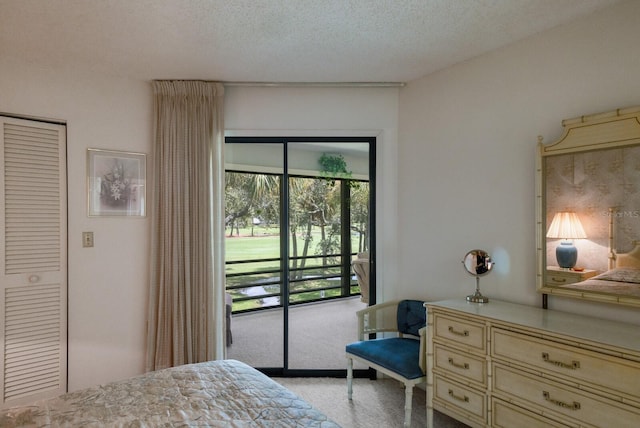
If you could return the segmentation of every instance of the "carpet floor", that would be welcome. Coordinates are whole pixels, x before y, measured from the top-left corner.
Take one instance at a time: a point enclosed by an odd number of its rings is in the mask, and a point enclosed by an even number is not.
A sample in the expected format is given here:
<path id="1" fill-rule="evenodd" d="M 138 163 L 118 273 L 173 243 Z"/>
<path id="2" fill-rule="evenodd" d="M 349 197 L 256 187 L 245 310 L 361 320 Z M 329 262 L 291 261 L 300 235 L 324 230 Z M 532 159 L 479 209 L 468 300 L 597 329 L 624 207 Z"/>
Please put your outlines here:
<path id="1" fill-rule="evenodd" d="M 382 427 L 387 428 L 402 427 L 404 419 L 404 403 L 405 397 L 403 385 L 396 380 L 387 378 L 373 381 L 366 379 L 354 379 L 353 388 L 353 398 L 350 402 L 347 397 L 346 379 L 330 378 L 274 378 L 275 381 L 283 385 L 297 394 L 344 428 L 361 428 Z M 416 387 L 413 395 L 411 428 L 422 428 L 426 426 L 426 399 L 424 390 Z M 439 428 L 464 428 L 468 426 L 436 411 L 434 418 L 434 427 Z"/>
<path id="2" fill-rule="evenodd" d="M 295 306 L 289 309 L 289 350 L 288 369 L 346 369 L 345 345 L 357 340 L 357 322 L 356 311 L 365 308 L 366 304 L 362 302 L 356 297 Z M 231 324 L 233 344 L 227 348 L 227 358 L 240 360 L 253 367 L 282 367 L 284 342 L 283 335 L 283 309 L 273 309 L 263 311 L 233 315 Z M 363 369 L 367 367 L 356 364 L 355 369 Z"/>

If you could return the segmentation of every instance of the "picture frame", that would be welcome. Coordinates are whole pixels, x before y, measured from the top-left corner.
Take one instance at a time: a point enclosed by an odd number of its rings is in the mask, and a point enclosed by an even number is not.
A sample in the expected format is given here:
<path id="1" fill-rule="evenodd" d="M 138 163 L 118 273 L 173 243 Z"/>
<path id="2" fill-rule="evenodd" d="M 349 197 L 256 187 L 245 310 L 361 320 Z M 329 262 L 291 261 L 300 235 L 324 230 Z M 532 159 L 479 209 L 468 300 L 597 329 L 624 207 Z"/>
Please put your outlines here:
<path id="1" fill-rule="evenodd" d="M 140 153 L 89 148 L 87 152 L 87 163 L 88 217 L 112 216 L 117 217 L 146 217 L 146 154 Z"/>

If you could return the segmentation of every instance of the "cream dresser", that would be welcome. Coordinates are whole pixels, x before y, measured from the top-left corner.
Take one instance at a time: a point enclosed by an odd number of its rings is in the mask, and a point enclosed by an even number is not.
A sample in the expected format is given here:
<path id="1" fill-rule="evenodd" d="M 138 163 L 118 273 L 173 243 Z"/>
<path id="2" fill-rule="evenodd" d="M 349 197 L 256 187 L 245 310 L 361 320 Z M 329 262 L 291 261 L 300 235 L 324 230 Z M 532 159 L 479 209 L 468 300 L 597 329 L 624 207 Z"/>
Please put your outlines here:
<path id="1" fill-rule="evenodd" d="M 630 427 L 640 427 L 640 326 L 603 320 L 556 311 L 492 300 L 485 304 L 469 303 L 463 300 L 425 303 L 427 311 L 427 426 L 433 428 L 433 409 L 437 410 L 474 427 Z"/>

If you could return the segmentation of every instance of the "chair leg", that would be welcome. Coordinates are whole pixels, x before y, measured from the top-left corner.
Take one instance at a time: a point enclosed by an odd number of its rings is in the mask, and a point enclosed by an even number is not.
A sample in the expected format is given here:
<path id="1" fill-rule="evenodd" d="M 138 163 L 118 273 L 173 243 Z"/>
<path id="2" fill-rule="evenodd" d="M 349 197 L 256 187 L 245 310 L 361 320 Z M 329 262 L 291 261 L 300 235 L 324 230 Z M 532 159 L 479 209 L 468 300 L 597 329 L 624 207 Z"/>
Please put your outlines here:
<path id="1" fill-rule="evenodd" d="M 411 424 L 412 402 L 413 389 L 413 385 L 405 385 L 405 413 L 404 428 L 410 428 Z"/>
<path id="2" fill-rule="evenodd" d="M 347 385 L 348 399 L 352 401 L 352 392 L 353 370 L 353 359 L 351 358 L 347 358 L 348 362 L 347 367 Z"/>

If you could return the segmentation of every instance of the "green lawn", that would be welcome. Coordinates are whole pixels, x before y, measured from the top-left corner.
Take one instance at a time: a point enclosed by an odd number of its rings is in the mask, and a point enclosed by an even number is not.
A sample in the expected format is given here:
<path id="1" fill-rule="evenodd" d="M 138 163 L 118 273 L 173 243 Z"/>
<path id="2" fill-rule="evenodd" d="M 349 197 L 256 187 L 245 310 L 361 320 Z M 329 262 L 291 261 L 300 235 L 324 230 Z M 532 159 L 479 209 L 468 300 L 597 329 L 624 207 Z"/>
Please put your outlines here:
<path id="1" fill-rule="evenodd" d="M 225 237 L 225 255 L 226 261 L 235 261 L 252 259 L 273 258 L 279 257 L 279 236 L 261 236 L 257 236 Z"/>
<path id="2" fill-rule="evenodd" d="M 275 228 L 258 228 L 254 228 L 254 236 L 251 236 L 251 228 L 241 229 L 239 238 L 234 230 L 234 237 L 229 237 L 228 230 L 226 231 L 225 246 L 225 255 L 226 261 L 234 261 L 254 259 L 275 258 L 279 257 L 280 240 L 279 229 Z M 316 255 L 316 246 L 320 239 L 320 231 L 315 227 L 311 234 L 313 239 L 310 244 L 310 248 L 309 255 Z M 304 240 L 298 237 L 298 251 L 300 255 L 304 246 Z M 352 236 L 352 248 L 358 248 L 358 236 Z"/>

